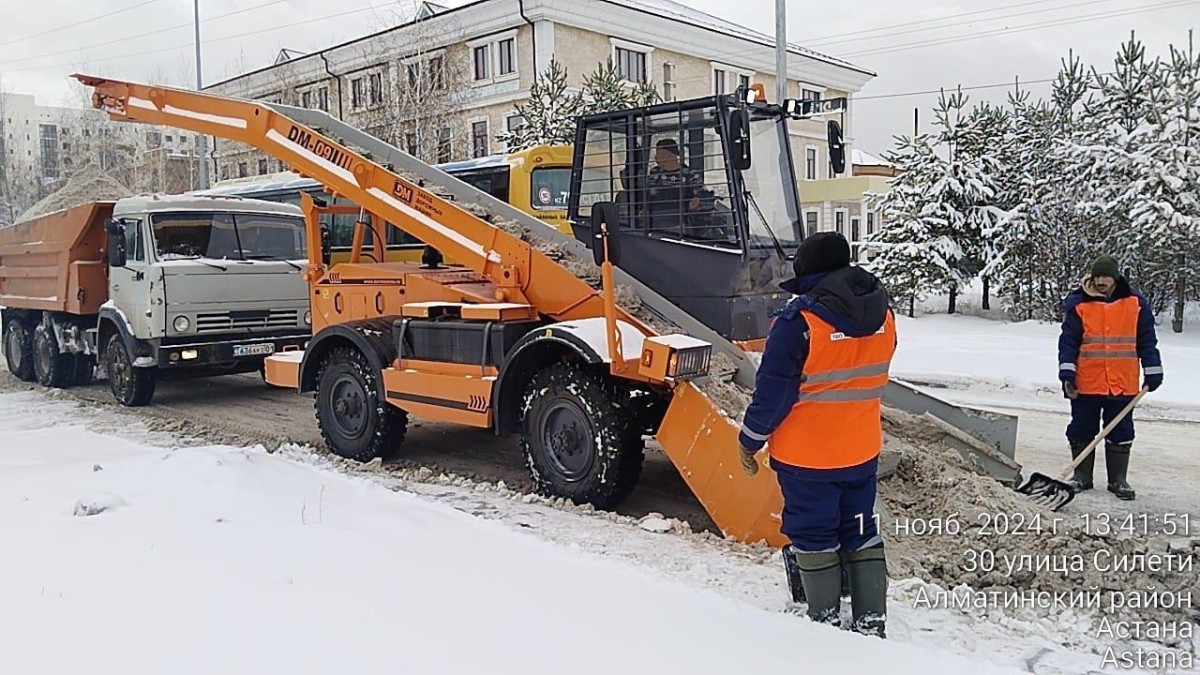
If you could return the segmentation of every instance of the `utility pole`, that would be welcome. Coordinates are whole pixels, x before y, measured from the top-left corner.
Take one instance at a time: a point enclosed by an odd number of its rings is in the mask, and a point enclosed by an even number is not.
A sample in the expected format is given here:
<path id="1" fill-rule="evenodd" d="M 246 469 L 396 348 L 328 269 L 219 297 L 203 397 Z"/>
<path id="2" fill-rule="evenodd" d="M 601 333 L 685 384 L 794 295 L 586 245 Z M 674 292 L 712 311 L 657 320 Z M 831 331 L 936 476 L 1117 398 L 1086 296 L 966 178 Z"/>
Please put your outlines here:
<path id="1" fill-rule="evenodd" d="M 200 33 L 199 0 L 194 0 L 195 59 L 196 81 L 196 88 L 197 92 L 201 91 L 202 85 L 201 52 Z M 207 158 L 207 140 L 205 135 L 198 134 L 196 144 L 197 151 L 199 158 L 199 189 L 205 189 L 209 188 Z"/>
<path id="2" fill-rule="evenodd" d="M 776 68 L 777 86 L 776 103 L 781 104 L 787 97 L 787 57 L 785 0 L 776 0 L 775 4 L 776 12 Z"/>

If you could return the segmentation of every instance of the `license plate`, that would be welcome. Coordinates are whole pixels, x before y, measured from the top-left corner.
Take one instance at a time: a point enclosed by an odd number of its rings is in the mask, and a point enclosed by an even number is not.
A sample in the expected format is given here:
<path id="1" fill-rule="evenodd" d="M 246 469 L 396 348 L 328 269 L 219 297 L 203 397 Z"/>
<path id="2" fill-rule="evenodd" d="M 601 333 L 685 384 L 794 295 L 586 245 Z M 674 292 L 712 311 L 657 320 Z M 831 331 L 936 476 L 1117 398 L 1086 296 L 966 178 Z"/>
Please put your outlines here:
<path id="1" fill-rule="evenodd" d="M 236 345 L 233 346 L 233 356 L 238 357 L 244 356 L 267 355 L 274 353 L 276 346 L 272 343 L 262 343 L 264 344 Z"/>

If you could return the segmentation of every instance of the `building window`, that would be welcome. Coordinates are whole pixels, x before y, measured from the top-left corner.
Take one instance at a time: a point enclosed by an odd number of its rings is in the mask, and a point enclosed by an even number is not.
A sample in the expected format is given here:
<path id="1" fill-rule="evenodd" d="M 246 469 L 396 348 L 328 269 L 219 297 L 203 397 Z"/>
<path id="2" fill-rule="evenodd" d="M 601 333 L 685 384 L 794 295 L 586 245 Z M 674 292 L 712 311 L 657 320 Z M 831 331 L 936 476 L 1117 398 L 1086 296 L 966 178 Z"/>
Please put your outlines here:
<path id="1" fill-rule="evenodd" d="M 269 173 L 268 163 L 267 159 L 263 158 L 258 160 L 258 175 L 265 175 Z"/>
<path id="2" fill-rule="evenodd" d="M 352 87 L 351 96 L 351 107 L 354 109 L 359 109 L 365 106 L 365 84 L 363 78 L 354 78 L 351 83 Z"/>
<path id="3" fill-rule="evenodd" d="M 437 161 L 440 163 L 452 162 L 453 154 L 452 131 L 450 127 L 444 127 L 440 129 L 438 137 L 438 157 Z"/>
<path id="4" fill-rule="evenodd" d="M 498 42 L 499 69 L 498 74 L 502 76 L 511 74 L 516 72 L 515 43 L 515 38 L 509 38 Z"/>
<path id="5" fill-rule="evenodd" d="M 721 95 L 725 93 L 725 85 L 726 71 L 719 69 L 713 69 L 713 91 L 714 95 Z"/>
<path id="6" fill-rule="evenodd" d="M 838 210 L 834 212 L 835 220 L 835 231 L 845 237 L 846 235 L 845 227 L 846 211 L 844 210 Z"/>
<path id="7" fill-rule="evenodd" d="M 873 235 L 875 231 L 875 212 L 868 211 L 866 215 L 866 230 L 868 236 Z"/>
<path id="8" fill-rule="evenodd" d="M 806 236 L 812 236 L 819 231 L 819 211 L 807 211 L 805 215 Z"/>
<path id="9" fill-rule="evenodd" d="M 663 63 L 662 67 L 663 71 L 662 78 L 663 97 L 664 101 L 671 101 L 675 100 L 675 93 L 674 72 L 675 68 L 674 64 L 668 61 Z"/>
<path id="10" fill-rule="evenodd" d="M 220 180 L 229 180 L 229 165 L 222 165 L 220 171 Z"/>
<path id="11" fill-rule="evenodd" d="M 321 87 L 316 90 L 316 105 L 318 109 L 327 112 L 329 108 L 328 87 Z"/>
<path id="12" fill-rule="evenodd" d="M 376 106 L 381 104 L 383 100 L 382 81 L 382 77 L 381 73 L 373 73 L 368 76 L 369 86 L 369 105 Z"/>
<path id="13" fill-rule="evenodd" d="M 433 56 L 426 63 L 428 83 L 431 90 L 435 90 L 442 89 L 445 85 L 444 61 L 442 56 Z"/>
<path id="14" fill-rule="evenodd" d="M 748 90 L 750 86 L 750 82 L 751 78 L 750 75 L 744 74 L 738 74 L 738 86 L 744 89 Z"/>
<path id="15" fill-rule="evenodd" d="M 721 63 L 709 62 L 712 69 L 713 95 L 721 95 L 734 92 L 739 86 L 748 88 L 754 75 L 753 71 L 747 71 Z"/>
<path id="16" fill-rule="evenodd" d="M 311 109 L 312 99 L 312 91 L 305 91 L 301 93 L 301 107 L 307 109 Z"/>
<path id="17" fill-rule="evenodd" d="M 418 157 L 418 139 L 417 134 L 413 132 L 405 133 L 405 144 L 407 153 L 415 157 Z"/>
<path id="18" fill-rule="evenodd" d="M 619 75 L 627 81 L 637 83 L 644 83 L 648 81 L 647 70 L 648 52 L 617 46 L 615 50 L 615 61 Z"/>
<path id="19" fill-rule="evenodd" d="M 852 246 L 852 260 L 857 260 L 859 256 L 859 248 L 858 244 L 861 238 L 861 218 L 856 216 L 851 218 L 851 231 L 850 242 Z"/>
<path id="20" fill-rule="evenodd" d="M 806 147 L 805 164 L 805 180 L 817 180 L 817 148 L 810 146 Z"/>
<path id="21" fill-rule="evenodd" d="M 510 115 L 506 121 L 506 127 L 509 132 L 513 132 L 526 124 L 526 119 L 521 115 Z"/>
<path id="22" fill-rule="evenodd" d="M 39 124 L 40 154 L 43 178 L 47 180 L 56 180 L 59 176 L 59 153 L 58 130 L 56 125 Z"/>
<path id="23" fill-rule="evenodd" d="M 800 97 L 802 100 L 821 101 L 821 93 L 815 90 L 801 87 L 801 95 Z"/>
<path id="24" fill-rule="evenodd" d="M 243 178 L 248 176 L 248 166 L 246 162 L 239 162 L 237 166 L 238 166 L 238 177 Z"/>
<path id="25" fill-rule="evenodd" d="M 473 51 L 474 65 L 474 80 L 486 80 L 491 78 L 490 63 L 491 65 L 491 44 L 475 47 Z"/>
<path id="26" fill-rule="evenodd" d="M 489 153 L 488 140 L 488 121 L 479 121 L 472 123 L 472 158 L 486 157 Z"/>

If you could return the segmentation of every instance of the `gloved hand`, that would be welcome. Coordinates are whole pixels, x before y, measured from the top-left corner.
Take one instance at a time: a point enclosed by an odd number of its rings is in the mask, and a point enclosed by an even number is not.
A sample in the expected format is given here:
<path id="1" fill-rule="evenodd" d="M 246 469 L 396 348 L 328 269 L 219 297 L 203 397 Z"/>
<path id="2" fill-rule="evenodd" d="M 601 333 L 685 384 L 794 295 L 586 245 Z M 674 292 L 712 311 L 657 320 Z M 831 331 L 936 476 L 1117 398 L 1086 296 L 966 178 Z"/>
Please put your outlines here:
<path id="1" fill-rule="evenodd" d="M 1066 379 L 1062 381 L 1062 387 L 1065 398 L 1074 400 L 1078 395 L 1074 379 Z"/>
<path id="2" fill-rule="evenodd" d="M 755 458 L 756 452 L 748 449 L 739 444 L 739 454 L 744 473 L 750 476 L 756 475 L 759 469 L 759 465 Z"/>
<path id="3" fill-rule="evenodd" d="M 1151 393 L 1161 386 L 1163 379 L 1163 374 L 1153 374 L 1151 375 L 1146 375 L 1144 381 L 1144 385 Z"/>

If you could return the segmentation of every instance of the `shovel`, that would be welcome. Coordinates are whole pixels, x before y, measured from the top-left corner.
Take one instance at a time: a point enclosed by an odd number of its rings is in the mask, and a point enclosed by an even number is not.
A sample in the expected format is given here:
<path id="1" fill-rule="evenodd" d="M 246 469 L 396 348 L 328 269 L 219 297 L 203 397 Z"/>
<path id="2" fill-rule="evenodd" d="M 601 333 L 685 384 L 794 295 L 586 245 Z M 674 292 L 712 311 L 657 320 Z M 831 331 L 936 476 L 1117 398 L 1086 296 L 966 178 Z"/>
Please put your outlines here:
<path id="1" fill-rule="evenodd" d="M 1149 390 L 1144 386 L 1140 391 L 1124 408 L 1089 444 L 1064 470 L 1058 480 L 1044 474 L 1035 472 L 1025 483 L 1016 488 L 1017 492 L 1031 496 L 1035 502 L 1048 507 L 1053 511 L 1058 511 L 1075 497 L 1075 489 L 1065 481 L 1073 473 L 1074 469 L 1090 455 L 1096 447 L 1134 407 Z"/>

